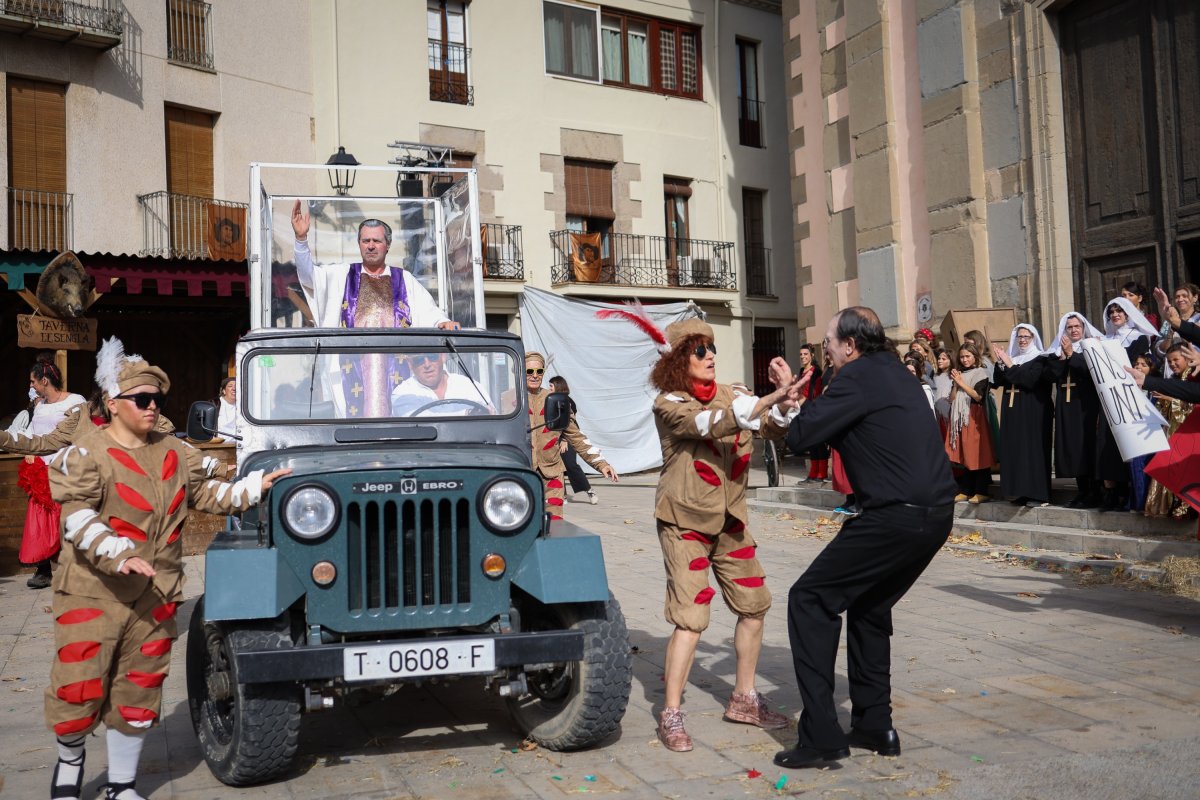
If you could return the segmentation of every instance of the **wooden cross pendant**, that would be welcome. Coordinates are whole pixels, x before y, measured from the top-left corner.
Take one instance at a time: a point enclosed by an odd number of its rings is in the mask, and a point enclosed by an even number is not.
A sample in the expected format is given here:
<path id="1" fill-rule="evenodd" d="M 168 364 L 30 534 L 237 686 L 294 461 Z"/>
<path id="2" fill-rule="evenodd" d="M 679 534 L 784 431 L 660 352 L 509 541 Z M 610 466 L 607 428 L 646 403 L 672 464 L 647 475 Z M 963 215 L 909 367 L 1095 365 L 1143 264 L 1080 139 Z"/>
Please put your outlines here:
<path id="1" fill-rule="evenodd" d="M 1014 400 L 1015 394 L 1019 392 L 1018 388 L 1010 385 L 1008 392 L 1008 408 L 1012 408 L 1014 404 Z"/>
<path id="2" fill-rule="evenodd" d="M 1071 401 L 1071 388 L 1074 386 L 1079 385 L 1071 381 L 1071 376 L 1068 374 L 1066 382 L 1062 384 L 1062 388 L 1066 389 L 1066 398 L 1065 402 L 1070 403 Z"/>

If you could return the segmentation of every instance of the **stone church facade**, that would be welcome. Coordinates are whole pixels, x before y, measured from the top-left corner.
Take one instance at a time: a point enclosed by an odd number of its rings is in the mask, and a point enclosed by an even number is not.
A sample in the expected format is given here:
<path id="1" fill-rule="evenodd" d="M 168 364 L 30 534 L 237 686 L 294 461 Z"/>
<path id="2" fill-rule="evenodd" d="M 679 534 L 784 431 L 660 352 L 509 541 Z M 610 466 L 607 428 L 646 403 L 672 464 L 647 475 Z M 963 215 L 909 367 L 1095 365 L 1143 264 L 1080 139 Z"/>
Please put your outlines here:
<path id="1" fill-rule="evenodd" d="M 1013 306 L 1018 316 L 1051 335 L 1062 312 L 1078 308 L 1098 323 L 1103 305 L 1127 280 L 1168 288 L 1200 277 L 1200 4 L 1190 0 L 783 0 L 800 320 L 810 341 L 820 341 L 826 322 L 838 308 L 857 303 L 872 306 L 901 340 L 954 309 Z"/>

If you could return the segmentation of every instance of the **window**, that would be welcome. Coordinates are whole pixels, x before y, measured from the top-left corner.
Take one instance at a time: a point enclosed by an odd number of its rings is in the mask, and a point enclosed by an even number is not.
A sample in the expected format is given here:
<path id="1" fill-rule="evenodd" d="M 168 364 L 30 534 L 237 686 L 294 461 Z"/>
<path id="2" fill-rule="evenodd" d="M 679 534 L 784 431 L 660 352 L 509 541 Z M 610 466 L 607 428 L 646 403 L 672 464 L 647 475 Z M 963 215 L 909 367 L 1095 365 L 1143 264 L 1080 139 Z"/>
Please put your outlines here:
<path id="1" fill-rule="evenodd" d="M 742 193 L 743 241 L 747 274 L 747 291 L 748 295 L 769 297 L 774 296 L 770 285 L 769 250 L 765 247 L 764 214 L 766 193 L 762 190 L 743 188 Z"/>
<path id="2" fill-rule="evenodd" d="M 700 29 L 686 24 L 629 14 L 619 9 L 597 9 L 568 5 L 557 0 L 543 0 L 546 55 L 546 69 L 548 73 L 675 96 L 702 99 Z"/>
<path id="3" fill-rule="evenodd" d="M 201 242 L 205 241 L 208 228 L 207 223 L 208 204 L 201 202 L 196 198 L 212 198 L 214 190 L 213 171 L 213 141 L 214 115 L 207 113 L 168 105 L 165 109 L 165 124 L 171 247 L 172 251 L 192 253 L 202 251 Z"/>
<path id="4" fill-rule="evenodd" d="M 755 394 L 761 397 L 775 390 L 771 383 L 769 377 L 769 364 L 774 357 L 785 357 L 785 332 L 783 327 L 774 327 L 754 326 L 753 331 L 752 357 L 753 361 L 753 378 Z"/>
<path id="5" fill-rule="evenodd" d="M 758 47 L 756 43 L 739 39 L 737 43 L 737 75 L 739 91 L 739 143 L 745 146 L 760 148 L 764 146 L 762 136 L 762 110 L 763 104 L 760 100 L 760 94 L 758 70 Z"/>
<path id="6" fill-rule="evenodd" d="M 39 250 L 63 250 L 69 248 L 70 197 L 66 192 L 65 85 L 9 77 L 7 84 L 9 210 L 10 247 Z"/>
<path id="7" fill-rule="evenodd" d="M 430 78 L 430 100 L 468 105 L 473 105 L 473 89 L 468 82 L 468 64 L 470 52 L 466 40 L 466 3 L 461 0 L 427 0 L 428 65 Z"/>
<path id="8" fill-rule="evenodd" d="M 597 82 L 599 73 L 598 61 L 597 10 L 547 1 L 543 3 L 546 71 L 551 74 Z"/>
<path id="9" fill-rule="evenodd" d="M 677 258 L 689 256 L 689 233 L 688 200 L 692 193 L 689 180 L 684 178 L 664 177 L 664 207 L 668 268 L 675 265 Z"/>
<path id="10" fill-rule="evenodd" d="M 567 230 L 579 234 L 598 234 L 600 238 L 601 258 L 610 257 L 610 233 L 615 214 L 613 208 L 612 165 L 607 163 L 567 159 L 564 163 L 566 198 Z"/>
<path id="11" fill-rule="evenodd" d="M 215 68 L 214 64 L 210 29 L 211 5 L 201 0 L 167 0 L 168 32 L 168 59 L 174 62 L 211 70 Z"/>

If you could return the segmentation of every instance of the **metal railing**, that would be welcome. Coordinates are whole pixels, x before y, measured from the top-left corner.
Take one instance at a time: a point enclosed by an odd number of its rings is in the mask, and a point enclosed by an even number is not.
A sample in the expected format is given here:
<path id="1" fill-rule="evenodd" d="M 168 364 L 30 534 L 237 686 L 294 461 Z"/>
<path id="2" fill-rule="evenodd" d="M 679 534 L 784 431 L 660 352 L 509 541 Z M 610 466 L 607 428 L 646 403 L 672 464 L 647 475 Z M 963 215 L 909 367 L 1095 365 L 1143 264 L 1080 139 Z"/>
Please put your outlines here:
<path id="1" fill-rule="evenodd" d="M 73 197 L 71 193 L 10 188 L 8 194 L 9 246 L 14 249 L 23 249 L 39 251 L 66 251 L 73 247 Z"/>
<path id="2" fill-rule="evenodd" d="M 430 82 L 429 97 L 431 101 L 473 105 L 473 86 L 467 82 L 469 57 L 471 50 L 463 45 L 447 43 L 437 39 L 428 39 L 428 62 L 430 74 Z"/>
<path id="3" fill-rule="evenodd" d="M 143 208 L 143 226 L 144 246 L 139 254 L 182 259 L 219 259 L 240 260 L 246 257 L 246 238 L 247 204 L 160 191 L 137 197 Z"/>
<path id="4" fill-rule="evenodd" d="M 734 244 L 729 242 L 611 233 L 604 238 L 603 251 L 596 260 L 588 261 L 585 253 L 577 252 L 568 230 L 550 231 L 554 259 L 551 269 L 552 284 L 585 283 L 649 287 L 695 287 L 737 290 L 737 276 L 734 260 Z"/>
<path id="5" fill-rule="evenodd" d="M 771 250 L 762 246 L 746 245 L 745 250 L 746 274 L 746 289 L 748 296 L 775 297 L 771 283 Z"/>
<path id="6" fill-rule="evenodd" d="M 765 106 L 764 102 L 738 97 L 738 103 L 739 115 L 738 119 L 739 141 L 741 145 L 758 148 L 764 148 L 762 127 L 763 113 Z"/>
<path id="7" fill-rule="evenodd" d="M 211 26 L 211 4 L 202 0 L 167 0 L 168 34 L 168 59 L 173 62 L 210 70 L 215 69 L 212 45 Z"/>
<path id="8" fill-rule="evenodd" d="M 35 0 L 0 0 L 0 13 L 27 18 L 37 22 L 47 22 L 67 26 L 85 28 L 120 36 L 123 32 L 119 10 L 112 8 L 106 0 Z"/>
<path id="9" fill-rule="evenodd" d="M 524 281 L 524 268 L 522 232 L 521 226 L 488 223 L 481 226 L 482 239 L 481 243 L 484 251 L 484 277 L 489 279 Z"/>

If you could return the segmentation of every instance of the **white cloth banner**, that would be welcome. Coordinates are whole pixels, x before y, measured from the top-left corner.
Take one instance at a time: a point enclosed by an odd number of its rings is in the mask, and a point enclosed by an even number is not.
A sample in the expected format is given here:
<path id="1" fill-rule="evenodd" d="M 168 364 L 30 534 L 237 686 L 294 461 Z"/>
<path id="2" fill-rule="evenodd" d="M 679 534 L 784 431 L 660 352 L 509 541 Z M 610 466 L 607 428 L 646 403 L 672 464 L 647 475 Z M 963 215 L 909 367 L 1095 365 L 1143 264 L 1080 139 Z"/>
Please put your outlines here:
<path id="1" fill-rule="evenodd" d="M 663 463 L 651 406 L 657 393 L 649 384 L 650 369 L 659 357 L 653 341 L 634 324 L 618 319 L 596 319 L 597 310 L 621 308 L 625 305 L 570 299 L 528 286 L 519 297 L 522 337 L 526 351 L 540 351 L 548 360 L 543 386 L 549 389 L 549 379 L 556 374 L 565 378 L 578 409 L 577 423 L 584 434 L 601 449 L 603 456 L 620 474 L 654 469 Z M 644 309 L 660 329 L 676 321 L 701 315 L 693 303 L 646 305 Z M 594 472 L 580 458 L 579 463 L 587 472 Z"/>
<path id="2" fill-rule="evenodd" d="M 1089 338 L 1081 341 L 1081 347 L 1104 410 L 1105 416 L 1116 441 L 1123 460 L 1127 462 L 1136 457 L 1155 453 L 1170 449 L 1164 430 L 1167 422 L 1124 368 L 1130 365 L 1126 351 L 1118 341 Z"/>

